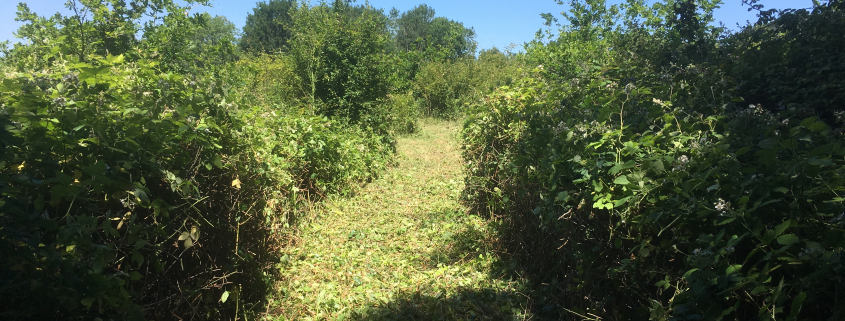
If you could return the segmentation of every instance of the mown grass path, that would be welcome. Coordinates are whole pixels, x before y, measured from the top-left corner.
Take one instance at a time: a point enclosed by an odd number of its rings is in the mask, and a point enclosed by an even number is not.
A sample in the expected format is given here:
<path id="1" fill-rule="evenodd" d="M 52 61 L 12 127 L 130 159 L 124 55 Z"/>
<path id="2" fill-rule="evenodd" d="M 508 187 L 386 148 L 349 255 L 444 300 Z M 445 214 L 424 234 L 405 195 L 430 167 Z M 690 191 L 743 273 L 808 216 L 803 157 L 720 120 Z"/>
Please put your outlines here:
<path id="1" fill-rule="evenodd" d="M 302 225 L 295 244 L 285 250 L 277 292 L 270 305 L 272 320 L 500 320 L 531 318 L 525 313 L 528 299 L 518 291 L 523 285 L 520 281 L 503 278 L 497 267 L 498 263 L 492 253 L 492 229 L 484 219 L 467 213 L 458 201 L 463 185 L 461 159 L 456 139 L 457 123 L 424 119 L 420 132 L 398 139 L 398 164 L 378 179 L 364 187 L 353 197 L 334 197 L 327 200 L 317 214 Z"/>

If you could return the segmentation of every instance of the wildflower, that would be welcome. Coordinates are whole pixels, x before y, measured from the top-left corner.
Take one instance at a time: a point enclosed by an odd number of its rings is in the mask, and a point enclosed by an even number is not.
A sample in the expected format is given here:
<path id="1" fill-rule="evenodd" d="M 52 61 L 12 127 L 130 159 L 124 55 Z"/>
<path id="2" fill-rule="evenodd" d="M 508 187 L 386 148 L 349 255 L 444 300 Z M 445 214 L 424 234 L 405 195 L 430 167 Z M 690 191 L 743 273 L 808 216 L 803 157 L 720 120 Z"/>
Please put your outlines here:
<path id="1" fill-rule="evenodd" d="M 59 106 L 63 107 L 66 106 L 66 99 L 63 97 L 58 97 L 54 99 L 53 98 L 52 102 Z"/>
<path id="2" fill-rule="evenodd" d="M 724 214 L 729 211 L 730 211 L 730 203 L 725 201 L 721 198 L 719 198 L 714 204 L 714 208 L 718 211 L 719 211 L 723 214 Z"/>

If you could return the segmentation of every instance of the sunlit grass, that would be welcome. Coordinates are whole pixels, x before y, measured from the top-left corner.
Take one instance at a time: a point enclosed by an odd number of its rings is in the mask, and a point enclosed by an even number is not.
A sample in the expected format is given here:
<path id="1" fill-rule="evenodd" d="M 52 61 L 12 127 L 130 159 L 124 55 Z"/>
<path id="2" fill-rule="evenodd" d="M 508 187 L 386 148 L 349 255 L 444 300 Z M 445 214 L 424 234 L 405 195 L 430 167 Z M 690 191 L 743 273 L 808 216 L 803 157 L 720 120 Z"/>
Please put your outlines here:
<path id="1" fill-rule="evenodd" d="M 362 188 L 355 197 L 331 197 L 301 228 L 296 245 L 285 249 L 276 294 L 270 304 L 268 319 L 284 320 L 393 319 L 518 319 L 531 318 L 526 314 L 528 298 L 519 291 L 525 285 L 520 281 L 500 277 L 503 273 L 496 272 L 496 257 L 493 252 L 493 231 L 489 222 L 477 216 L 467 214 L 458 199 L 463 187 L 461 160 L 455 137 L 457 123 L 424 119 L 420 132 L 399 139 L 397 164 L 378 179 Z"/>

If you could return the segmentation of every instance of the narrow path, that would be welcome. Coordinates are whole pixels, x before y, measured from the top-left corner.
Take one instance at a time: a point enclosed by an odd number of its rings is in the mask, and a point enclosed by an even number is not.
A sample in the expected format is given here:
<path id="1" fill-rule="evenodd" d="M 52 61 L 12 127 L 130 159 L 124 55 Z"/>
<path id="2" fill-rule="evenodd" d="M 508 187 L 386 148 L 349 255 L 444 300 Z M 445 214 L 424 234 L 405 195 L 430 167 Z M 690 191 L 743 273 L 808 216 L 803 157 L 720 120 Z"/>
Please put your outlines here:
<path id="1" fill-rule="evenodd" d="M 468 215 L 458 200 L 463 184 L 460 154 L 456 141 L 457 123 L 425 119 L 420 133 L 398 139 L 398 165 L 388 170 L 382 177 L 363 188 L 357 196 L 349 198 L 338 197 L 327 200 L 318 215 L 302 226 L 297 245 L 287 249 L 281 271 L 282 276 L 277 285 L 278 293 L 271 303 L 271 314 L 278 320 L 495 320 L 526 319 L 527 296 L 520 294 L 521 282 L 502 278 L 498 263 L 492 253 L 492 230 L 486 221 L 476 216 Z"/>

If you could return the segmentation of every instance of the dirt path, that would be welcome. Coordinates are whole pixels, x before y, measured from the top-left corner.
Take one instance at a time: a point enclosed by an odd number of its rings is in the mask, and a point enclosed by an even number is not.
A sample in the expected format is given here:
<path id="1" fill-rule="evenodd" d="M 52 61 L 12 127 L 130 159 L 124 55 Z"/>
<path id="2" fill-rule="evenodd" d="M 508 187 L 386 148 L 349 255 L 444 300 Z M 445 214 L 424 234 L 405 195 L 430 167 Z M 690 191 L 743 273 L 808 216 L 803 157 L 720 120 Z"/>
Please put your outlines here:
<path id="1" fill-rule="evenodd" d="M 398 165 L 388 170 L 382 177 L 366 186 L 354 197 L 338 197 L 327 200 L 318 215 L 302 226 L 297 245 L 286 250 L 281 279 L 277 285 L 278 293 L 271 303 L 271 319 L 282 320 L 502 320 L 531 318 L 524 312 L 528 299 L 518 291 L 524 285 L 518 280 L 503 279 L 496 259 L 491 254 L 492 233 L 487 221 L 467 213 L 458 201 L 463 185 L 461 160 L 455 137 L 458 128 L 455 122 L 425 120 L 419 133 L 398 139 Z"/>

